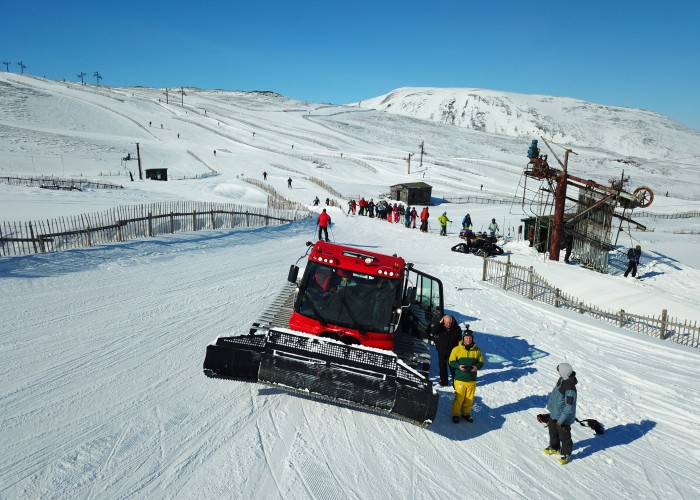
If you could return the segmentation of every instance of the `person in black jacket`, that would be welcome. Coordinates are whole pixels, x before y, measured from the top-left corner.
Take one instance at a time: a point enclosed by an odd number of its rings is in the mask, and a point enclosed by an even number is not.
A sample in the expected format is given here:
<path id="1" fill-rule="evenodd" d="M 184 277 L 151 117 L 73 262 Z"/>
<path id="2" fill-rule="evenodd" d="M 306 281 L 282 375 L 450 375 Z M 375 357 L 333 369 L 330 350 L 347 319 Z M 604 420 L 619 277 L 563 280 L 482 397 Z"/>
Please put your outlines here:
<path id="1" fill-rule="evenodd" d="M 438 357 L 438 362 L 440 378 L 440 386 L 444 387 L 448 385 L 448 367 L 451 374 L 452 381 L 454 382 L 455 373 L 455 369 L 449 366 L 449 357 L 453 348 L 458 345 L 462 337 L 460 328 L 455 318 L 451 315 L 446 314 L 441 319 L 439 323 L 433 326 L 431 330 L 431 337 L 435 345 Z"/>
<path id="2" fill-rule="evenodd" d="M 627 254 L 628 260 L 628 265 L 627 269 L 624 274 L 625 279 L 631 271 L 633 277 L 636 277 L 637 272 L 637 268 L 640 262 L 641 252 L 641 246 L 637 245 L 634 249 L 630 249 Z"/>

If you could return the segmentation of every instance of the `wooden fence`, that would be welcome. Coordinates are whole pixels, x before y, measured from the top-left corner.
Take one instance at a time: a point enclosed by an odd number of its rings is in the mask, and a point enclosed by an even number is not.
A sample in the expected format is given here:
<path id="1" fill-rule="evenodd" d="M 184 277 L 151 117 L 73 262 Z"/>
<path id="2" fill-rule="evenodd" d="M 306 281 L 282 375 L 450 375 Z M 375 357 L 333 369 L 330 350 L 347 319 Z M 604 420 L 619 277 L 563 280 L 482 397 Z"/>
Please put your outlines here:
<path id="1" fill-rule="evenodd" d="M 310 217 L 306 210 L 282 210 L 266 208 L 257 209 L 238 205 L 200 202 L 165 202 L 153 204 L 117 207 L 101 213 L 56 218 L 43 221 L 25 222 L 0 222 L 0 256 L 24 255 L 65 250 L 168 234 L 179 232 L 244 227 L 256 227 L 282 224 Z"/>
<path id="2" fill-rule="evenodd" d="M 452 203 L 467 204 L 509 204 L 513 203 L 513 199 L 511 198 L 494 197 L 476 196 L 466 196 L 464 197 L 443 197 L 443 201 Z"/>
<path id="3" fill-rule="evenodd" d="M 700 347 L 700 325 L 696 322 L 669 317 L 665 308 L 658 317 L 632 314 L 623 310 L 615 311 L 605 310 L 579 300 L 565 293 L 548 283 L 541 277 L 535 273 L 532 266 L 528 268 L 512 264 L 508 255 L 507 262 L 492 259 L 484 258 L 482 280 L 511 292 L 517 293 L 531 300 L 536 300 L 558 307 L 571 309 L 583 314 L 642 333 L 696 348 Z"/>
<path id="4" fill-rule="evenodd" d="M 123 186 L 111 183 L 101 183 L 92 181 L 85 179 L 63 179 L 51 176 L 26 177 L 24 176 L 0 176 L 0 182 L 11 185 L 39 187 L 48 189 L 63 190 L 103 189 L 123 189 Z"/>
<path id="5" fill-rule="evenodd" d="M 695 211 L 683 212 L 668 214 L 662 214 L 644 211 L 639 211 L 634 214 L 635 217 L 645 217 L 659 219 L 676 219 L 693 218 L 700 217 L 700 211 Z"/>

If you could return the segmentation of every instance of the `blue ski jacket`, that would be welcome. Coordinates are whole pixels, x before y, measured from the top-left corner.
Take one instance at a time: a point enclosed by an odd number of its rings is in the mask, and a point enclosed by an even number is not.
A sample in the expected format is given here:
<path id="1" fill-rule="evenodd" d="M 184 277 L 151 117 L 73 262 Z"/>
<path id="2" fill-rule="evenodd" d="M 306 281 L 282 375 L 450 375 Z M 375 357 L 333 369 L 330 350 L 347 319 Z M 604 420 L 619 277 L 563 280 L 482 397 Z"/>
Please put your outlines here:
<path id="1" fill-rule="evenodd" d="M 574 372 L 567 380 L 559 379 L 549 397 L 547 408 L 550 413 L 550 418 L 555 420 L 562 425 L 570 425 L 574 423 L 576 418 L 576 409 L 577 393 L 576 388 L 577 380 Z"/>

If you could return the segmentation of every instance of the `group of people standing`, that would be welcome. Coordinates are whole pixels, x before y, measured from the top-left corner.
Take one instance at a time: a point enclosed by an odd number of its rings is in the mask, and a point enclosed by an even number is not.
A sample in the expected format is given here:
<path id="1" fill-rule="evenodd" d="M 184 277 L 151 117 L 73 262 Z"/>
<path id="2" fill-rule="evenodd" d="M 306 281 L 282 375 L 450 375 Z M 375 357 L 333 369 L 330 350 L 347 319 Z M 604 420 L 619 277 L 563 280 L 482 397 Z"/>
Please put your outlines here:
<path id="1" fill-rule="evenodd" d="M 476 389 L 478 371 L 482 369 L 485 363 L 482 351 L 474 341 L 474 334 L 467 324 L 463 330 L 452 315 L 446 314 L 429 330 L 429 338 L 434 343 L 438 359 L 440 386 L 446 387 L 451 377 L 454 390 L 454 396 L 451 408 L 452 421 L 456 424 L 463 420 L 473 424 L 472 411 Z M 571 426 L 576 420 L 577 383 L 576 374 L 569 363 L 561 363 L 556 367 L 559 377 L 548 399 L 547 408 L 550 413 L 548 423 L 549 445 L 543 450 L 548 455 L 560 453 L 559 463 L 564 464 L 568 463 L 573 450 L 573 441 L 571 435 Z"/>
<path id="2" fill-rule="evenodd" d="M 403 223 L 406 228 L 416 228 L 417 219 L 421 221 L 420 230 L 427 232 L 427 220 L 429 216 L 427 206 L 421 211 L 420 216 L 415 207 L 405 206 L 400 203 L 391 204 L 383 199 L 376 203 L 371 198 L 368 202 L 363 196 L 359 201 L 351 200 L 348 203 L 348 214 L 364 216 L 380 219 L 395 223 Z"/>

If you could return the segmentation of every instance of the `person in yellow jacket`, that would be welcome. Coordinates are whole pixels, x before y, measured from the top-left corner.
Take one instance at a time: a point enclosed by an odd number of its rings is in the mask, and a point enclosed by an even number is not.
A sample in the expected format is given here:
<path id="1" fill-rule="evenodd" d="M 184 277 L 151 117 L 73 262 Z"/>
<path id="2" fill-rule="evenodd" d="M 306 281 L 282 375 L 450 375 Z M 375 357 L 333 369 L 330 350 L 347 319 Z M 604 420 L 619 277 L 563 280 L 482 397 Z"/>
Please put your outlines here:
<path id="1" fill-rule="evenodd" d="M 440 224 L 441 228 L 440 235 L 442 236 L 446 236 L 447 230 L 447 224 L 448 222 L 452 222 L 447 216 L 446 212 L 442 212 L 444 213 L 442 215 L 438 217 L 438 221 Z"/>
<path id="2" fill-rule="evenodd" d="M 450 355 L 449 362 L 450 366 L 455 369 L 455 377 L 454 382 L 455 396 L 452 405 L 452 418 L 454 423 L 458 423 L 461 415 L 468 422 L 473 422 L 471 415 L 471 411 L 475 395 L 477 376 L 477 370 L 480 370 L 484 364 L 484 359 L 481 351 L 477 345 L 473 342 L 473 332 L 467 327 L 462 334 L 462 341 L 452 351 Z"/>

